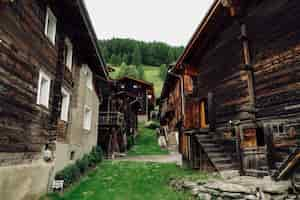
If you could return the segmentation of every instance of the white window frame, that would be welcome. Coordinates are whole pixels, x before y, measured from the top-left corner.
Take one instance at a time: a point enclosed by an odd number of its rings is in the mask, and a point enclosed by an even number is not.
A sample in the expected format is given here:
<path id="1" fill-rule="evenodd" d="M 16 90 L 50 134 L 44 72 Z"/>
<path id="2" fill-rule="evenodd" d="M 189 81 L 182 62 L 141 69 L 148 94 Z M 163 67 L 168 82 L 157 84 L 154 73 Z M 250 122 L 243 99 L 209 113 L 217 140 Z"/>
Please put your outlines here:
<path id="1" fill-rule="evenodd" d="M 73 45 L 70 39 L 68 38 L 66 38 L 65 41 L 66 51 L 65 60 L 65 64 L 70 71 L 72 70 L 73 60 Z"/>
<path id="2" fill-rule="evenodd" d="M 47 108 L 49 108 L 50 91 L 51 83 L 51 79 L 46 73 L 41 70 L 40 69 L 39 75 L 38 88 L 37 99 L 37 103 L 38 105 L 42 105 L 46 107 Z M 48 84 L 44 87 L 42 87 L 43 80 L 44 81 L 48 82 L 46 83 Z M 46 91 L 41 91 L 43 89 Z M 42 94 L 43 96 L 43 97 L 41 96 Z"/>
<path id="3" fill-rule="evenodd" d="M 83 121 L 84 119 L 83 124 L 83 129 L 89 131 L 91 130 L 92 122 L 92 109 L 88 106 L 84 106 L 84 111 L 83 116 L 84 114 Z"/>
<path id="4" fill-rule="evenodd" d="M 70 102 L 70 96 L 71 96 L 69 92 L 66 89 L 62 88 L 61 93 L 62 91 L 62 95 L 61 112 L 60 119 L 66 122 L 68 122 L 69 118 Z"/>
<path id="5" fill-rule="evenodd" d="M 53 44 L 55 44 L 56 35 L 57 25 L 57 19 L 52 11 L 48 6 L 47 9 L 45 23 L 45 34 L 47 37 L 52 43 Z M 52 30 L 50 33 L 49 30 L 51 28 L 52 28 Z M 49 25 L 53 25 L 53 27 L 49 27 L 51 26 Z M 52 23 L 49 23 L 50 22 Z"/>

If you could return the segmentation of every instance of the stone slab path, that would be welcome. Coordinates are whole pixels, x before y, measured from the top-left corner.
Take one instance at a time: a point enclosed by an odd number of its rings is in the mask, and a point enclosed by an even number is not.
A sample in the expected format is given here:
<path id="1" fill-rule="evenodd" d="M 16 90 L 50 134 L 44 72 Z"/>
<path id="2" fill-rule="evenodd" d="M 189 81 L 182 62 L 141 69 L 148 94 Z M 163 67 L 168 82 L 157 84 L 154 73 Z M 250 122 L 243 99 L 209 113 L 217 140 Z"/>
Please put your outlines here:
<path id="1" fill-rule="evenodd" d="M 143 156 L 139 156 L 127 157 L 119 158 L 116 160 L 123 161 L 127 161 L 144 162 L 148 162 L 165 163 L 175 163 L 179 165 L 181 165 L 181 155 L 178 153 L 172 152 L 168 155 L 155 155 Z"/>

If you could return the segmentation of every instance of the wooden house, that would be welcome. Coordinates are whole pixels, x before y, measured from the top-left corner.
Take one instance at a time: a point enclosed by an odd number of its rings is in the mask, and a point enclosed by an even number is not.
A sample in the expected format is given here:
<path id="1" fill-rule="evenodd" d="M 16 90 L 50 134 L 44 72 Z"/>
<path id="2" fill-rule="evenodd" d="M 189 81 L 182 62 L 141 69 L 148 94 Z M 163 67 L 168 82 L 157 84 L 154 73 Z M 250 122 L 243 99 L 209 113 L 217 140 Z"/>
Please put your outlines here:
<path id="1" fill-rule="evenodd" d="M 125 91 L 134 95 L 139 99 L 141 106 L 141 107 L 138 113 L 139 117 L 139 121 L 145 121 L 150 119 L 150 115 L 152 110 L 154 110 L 155 104 L 155 100 L 156 102 L 153 84 L 145 81 L 132 78 L 128 77 L 124 77 L 118 80 L 119 86 L 119 90 L 121 91 Z"/>
<path id="2" fill-rule="evenodd" d="M 299 120 L 300 112 L 300 56 L 300 29 L 298 25 L 300 6 L 299 2 L 295 0 L 288 1 L 276 0 L 249 1 L 243 0 L 216 0 L 191 39 L 176 65 L 170 72 L 180 77 L 184 90 L 181 94 L 185 107 L 180 122 L 180 145 L 187 151 L 183 152 L 185 163 L 194 168 L 210 171 L 217 171 L 239 169 L 241 174 L 254 175 L 261 175 L 272 174 L 280 168 L 283 162 L 295 148 L 299 147 L 300 124 Z M 169 95 L 174 96 L 170 91 Z"/>
<path id="3" fill-rule="evenodd" d="M 103 94 L 103 101 L 100 107 L 99 117 L 98 140 L 98 145 L 100 145 L 108 158 L 113 158 L 121 153 L 125 153 L 128 149 L 134 142 L 138 129 L 138 113 L 141 108 L 140 100 L 135 96 L 137 95 L 133 95 L 128 92 L 120 90 L 120 84 L 124 84 L 116 80 L 98 80 L 98 87 L 104 89 L 101 89 Z"/>
<path id="4" fill-rule="evenodd" d="M 97 76 L 106 79 L 107 74 L 103 60 L 98 46 L 96 37 L 83 1 L 72 1 L 62 0 L 58 1 L 28 0 L 24 1 L 20 0 L 11 1 L 1 0 L 0 5 L 0 187 L 1 198 L 18 200 L 25 199 L 38 199 L 39 196 L 47 191 L 48 184 L 54 172 L 64 167 L 90 151 L 93 146 L 97 145 L 97 131 L 98 109 L 101 98 L 101 91 L 93 86 Z"/>

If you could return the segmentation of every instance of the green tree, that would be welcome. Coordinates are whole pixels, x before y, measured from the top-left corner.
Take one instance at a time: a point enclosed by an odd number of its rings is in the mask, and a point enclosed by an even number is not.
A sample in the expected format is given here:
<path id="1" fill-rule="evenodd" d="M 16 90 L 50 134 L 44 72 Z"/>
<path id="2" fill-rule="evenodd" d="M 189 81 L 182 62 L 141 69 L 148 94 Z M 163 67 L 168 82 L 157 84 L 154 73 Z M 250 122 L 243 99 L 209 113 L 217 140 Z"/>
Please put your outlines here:
<path id="1" fill-rule="evenodd" d="M 111 57 L 110 61 L 112 62 L 110 63 L 114 65 L 117 66 L 121 65 L 122 61 L 121 57 L 118 55 L 113 54 Z"/>
<path id="2" fill-rule="evenodd" d="M 160 66 L 160 78 L 164 81 L 167 75 L 168 71 L 168 69 L 166 65 L 164 64 Z"/>
<path id="3" fill-rule="evenodd" d="M 136 48 L 134 50 L 132 57 L 132 64 L 136 65 L 137 66 L 141 65 L 142 63 L 142 58 L 141 51 L 139 47 L 140 46 L 136 46 Z"/>
<path id="4" fill-rule="evenodd" d="M 125 62 L 123 63 L 129 64 L 129 58 L 127 54 L 125 54 L 127 53 L 123 54 L 122 59 L 122 63 Z"/>

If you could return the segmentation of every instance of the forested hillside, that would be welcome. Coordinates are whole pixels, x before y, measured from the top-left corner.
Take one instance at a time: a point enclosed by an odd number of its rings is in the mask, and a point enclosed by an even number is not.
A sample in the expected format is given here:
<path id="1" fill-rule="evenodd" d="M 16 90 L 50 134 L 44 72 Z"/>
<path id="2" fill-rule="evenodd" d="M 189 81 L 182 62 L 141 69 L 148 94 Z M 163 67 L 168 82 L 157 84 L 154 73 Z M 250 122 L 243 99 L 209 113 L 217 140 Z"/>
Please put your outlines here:
<path id="1" fill-rule="evenodd" d="M 167 65 L 171 63 L 176 61 L 181 54 L 184 48 L 182 47 L 173 47 L 164 43 L 160 42 L 144 42 L 131 39 L 112 39 L 110 40 L 101 40 L 99 41 L 103 55 L 107 63 L 118 66 L 125 62 L 128 65 L 133 65 L 137 66 L 141 65 L 154 66 L 159 66 L 163 64 Z"/>

